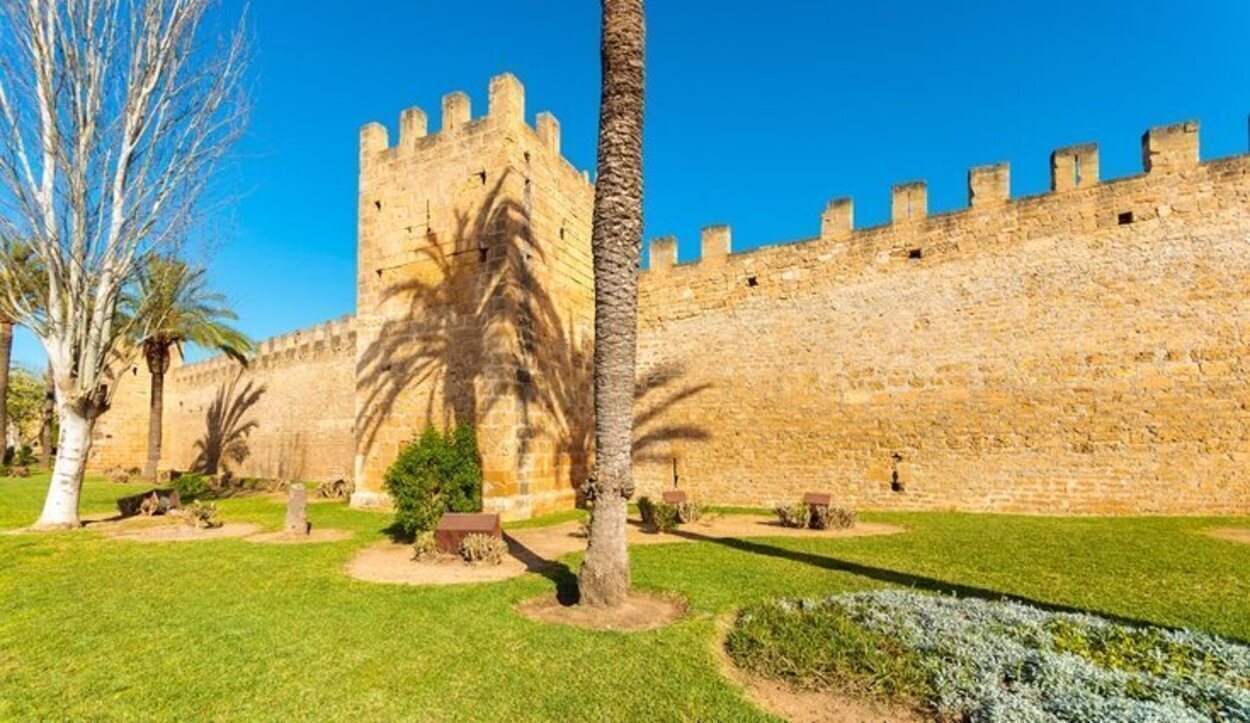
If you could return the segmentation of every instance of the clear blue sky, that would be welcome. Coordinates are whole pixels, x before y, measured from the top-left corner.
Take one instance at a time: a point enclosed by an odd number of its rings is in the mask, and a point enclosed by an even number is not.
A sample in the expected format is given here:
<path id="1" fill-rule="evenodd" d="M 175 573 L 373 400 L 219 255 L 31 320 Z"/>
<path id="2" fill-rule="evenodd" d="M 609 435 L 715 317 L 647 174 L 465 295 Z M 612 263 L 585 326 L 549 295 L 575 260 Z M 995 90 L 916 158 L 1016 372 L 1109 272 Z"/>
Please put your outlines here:
<path id="1" fill-rule="evenodd" d="M 1198 117 L 1205 159 L 1246 152 L 1250 101 L 1250 3 L 1245 0 L 1075 0 L 828 2 L 813 0 L 650 0 L 649 89 L 646 141 L 646 237 L 677 234 L 683 260 L 696 257 L 699 228 L 710 223 L 731 223 L 737 249 L 814 235 L 827 198 L 854 196 L 858 226 L 886 221 L 891 183 L 927 179 L 932 211 L 965 206 L 965 173 L 968 166 L 1011 161 L 1014 196 L 1046 190 L 1050 150 L 1086 140 L 1100 143 L 1104 179 L 1140 170 L 1140 135 L 1148 126 Z M 484 112 L 488 77 L 510 69 L 526 84 L 529 114 L 551 109 L 562 121 L 565 153 L 580 169 L 593 166 L 598 90 L 598 3 L 588 0 L 442 2 L 398 0 L 364 2 L 253 0 L 251 13 L 257 44 L 252 125 L 232 172 L 220 180 L 242 192 L 212 263 L 213 278 L 237 305 L 243 329 L 260 339 L 354 311 L 357 130 L 375 119 L 395 128 L 401 109 L 418 104 L 436 117 L 441 95 L 456 88 L 470 92 L 476 115 Z M 43 357 L 35 341 L 23 332 L 15 349 L 17 361 L 37 366 Z"/>

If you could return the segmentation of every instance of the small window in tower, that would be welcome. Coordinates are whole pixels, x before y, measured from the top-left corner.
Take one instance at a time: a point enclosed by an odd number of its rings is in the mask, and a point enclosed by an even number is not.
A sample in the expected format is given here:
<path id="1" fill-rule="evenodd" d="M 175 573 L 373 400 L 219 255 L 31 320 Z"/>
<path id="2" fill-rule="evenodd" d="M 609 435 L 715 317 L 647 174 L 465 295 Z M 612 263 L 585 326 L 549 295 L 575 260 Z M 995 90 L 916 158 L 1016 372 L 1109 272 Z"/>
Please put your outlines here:
<path id="1" fill-rule="evenodd" d="M 479 249 L 479 263 L 486 263 L 488 259 L 488 249 L 484 247 Z"/>
<path id="2" fill-rule="evenodd" d="M 753 288 L 758 286 L 759 282 L 757 276 L 747 276 L 747 283 L 748 287 L 752 287 Z"/>
<path id="3" fill-rule="evenodd" d="M 1126 211 L 1118 214 L 1117 219 L 1119 225 L 1128 225 L 1134 223 L 1134 215 L 1132 211 Z"/>
<path id="4" fill-rule="evenodd" d="M 382 203 L 379 199 L 374 201 L 375 209 L 379 211 L 382 209 Z"/>
<path id="5" fill-rule="evenodd" d="M 1079 188 L 1081 184 L 1081 157 L 1078 155 L 1073 158 L 1073 186 Z"/>
<path id="6" fill-rule="evenodd" d="M 922 249 L 918 248 L 908 250 L 908 258 L 911 260 L 918 260 L 923 257 L 923 253 Z"/>

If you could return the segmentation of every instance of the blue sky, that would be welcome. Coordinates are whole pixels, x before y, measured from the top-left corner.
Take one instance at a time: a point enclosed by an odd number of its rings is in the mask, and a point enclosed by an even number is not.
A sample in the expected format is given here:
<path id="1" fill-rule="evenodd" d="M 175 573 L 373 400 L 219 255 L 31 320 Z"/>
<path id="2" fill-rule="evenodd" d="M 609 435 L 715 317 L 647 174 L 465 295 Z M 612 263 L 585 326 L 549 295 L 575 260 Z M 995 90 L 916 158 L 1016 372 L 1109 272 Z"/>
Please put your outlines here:
<path id="1" fill-rule="evenodd" d="M 696 257 L 699 228 L 710 223 L 731 223 L 737 249 L 815 235 L 824 203 L 834 196 L 854 196 L 859 227 L 887 221 L 890 184 L 918 178 L 929 181 L 931 211 L 964 207 L 968 166 L 1011 161 L 1014 196 L 1046 191 L 1050 150 L 1086 140 L 1099 142 L 1104 179 L 1140 171 L 1140 134 L 1151 125 L 1200 118 L 1204 159 L 1245 152 L 1250 101 L 1250 3 L 1245 0 L 1050 0 L 840 3 L 811 0 L 652 0 L 649 4 L 649 92 L 646 144 L 646 236 L 679 235 L 683 261 Z M 441 95 L 463 88 L 481 115 L 489 76 L 510 69 L 526 84 L 529 115 L 548 109 L 561 118 L 565 153 L 580 169 L 593 166 L 598 91 L 598 3 L 588 0 L 437 2 L 428 1 L 252 0 L 251 17 L 256 42 L 252 124 L 222 185 L 240 197 L 214 231 L 220 238 L 210 266 L 215 283 L 233 299 L 245 331 L 260 339 L 354 311 L 357 131 L 366 121 L 382 121 L 394 130 L 401 109 L 419 104 L 436 119 Z M 43 363 L 37 342 L 20 331 L 14 358 L 29 366 Z"/>

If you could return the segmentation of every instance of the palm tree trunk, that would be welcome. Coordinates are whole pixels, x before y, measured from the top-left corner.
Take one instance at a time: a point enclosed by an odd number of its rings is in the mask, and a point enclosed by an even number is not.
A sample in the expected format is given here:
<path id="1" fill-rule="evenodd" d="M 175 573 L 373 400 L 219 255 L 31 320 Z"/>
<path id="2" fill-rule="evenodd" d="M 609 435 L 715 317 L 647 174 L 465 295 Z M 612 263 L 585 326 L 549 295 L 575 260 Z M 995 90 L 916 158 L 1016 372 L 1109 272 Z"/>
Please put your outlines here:
<path id="1" fill-rule="evenodd" d="M 164 378 L 169 365 L 170 357 L 169 345 L 158 341 L 149 341 L 144 343 L 144 350 L 150 374 L 150 398 L 147 457 L 142 477 L 149 481 L 155 481 L 161 456 L 162 441 L 163 399 Z"/>
<path id="2" fill-rule="evenodd" d="M 8 441 L 8 425 L 7 402 L 13 333 L 13 324 L 7 320 L 0 320 L 0 463 L 3 462 Z"/>
<path id="3" fill-rule="evenodd" d="M 151 481 L 156 479 L 161 456 L 162 441 L 163 391 L 165 374 L 161 372 L 152 372 L 151 377 L 150 400 L 148 439 L 148 452 L 143 474 L 144 479 Z"/>
<path id="4" fill-rule="evenodd" d="M 616 606 L 625 601 L 631 583 L 626 537 L 627 502 L 633 491 L 632 458 L 633 414 L 637 324 L 637 271 L 642 237 L 642 135 L 645 75 L 645 22 L 643 0 L 602 0 L 603 13 L 601 46 L 602 78 L 598 157 L 592 238 L 595 294 L 594 381 L 595 467 L 588 491 L 593 505 L 586 557 L 579 574 L 580 603 L 588 606 Z"/>
<path id="5" fill-rule="evenodd" d="M 52 367 L 48 365 L 45 382 L 46 386 L 42 412 L 40 435 L 40 449 L 41 465 L 43 469 L 50 471 L 53 448 L 53 423 L 56 406 L 56 401 Z"/>

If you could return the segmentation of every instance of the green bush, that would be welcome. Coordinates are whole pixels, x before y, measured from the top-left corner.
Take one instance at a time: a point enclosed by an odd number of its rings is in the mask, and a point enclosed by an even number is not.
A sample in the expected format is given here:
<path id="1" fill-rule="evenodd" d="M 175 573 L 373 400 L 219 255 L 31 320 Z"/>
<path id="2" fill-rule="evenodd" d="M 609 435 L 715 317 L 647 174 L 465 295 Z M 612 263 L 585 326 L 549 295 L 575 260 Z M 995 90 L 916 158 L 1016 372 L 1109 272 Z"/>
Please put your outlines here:
<path id="1" fill-rule="evenodd" d="M 14 452 L 12 466 L 23 467 L 33 467 L 38 461 L 31 446 L 26 443 Z"/>
<path id="2" fill-rule="evenodd" d="M 180 502 L 189 503 L 198 499 L 214 497 L 212 488 L 206 476 L 196 474 L 183 475 L 172 481 L 172 487 L 178 494 Z"/>
<path id="3" fill-rule="evenodd" d="M 664 502 L 656 502 L 646 496 L 642 496 L 637 503 L 643 527 L 655 532 L 665 533 L 677 528 L 681 521 L 678 507 Z"/>
<path id="4" fill-rule="evenodd" d="M 482 473 L 473 430 L 466 425 L 458 425 L 445 435 L 430 426 L 416 440 L 403 449 L 386 474 L 383 484 L 393 500 L 396 514 L 392 532 L 401 539 L 412 541 L 419 532 L 433 530 L 445 512 L 478 512 L 482 507 Z"/>

